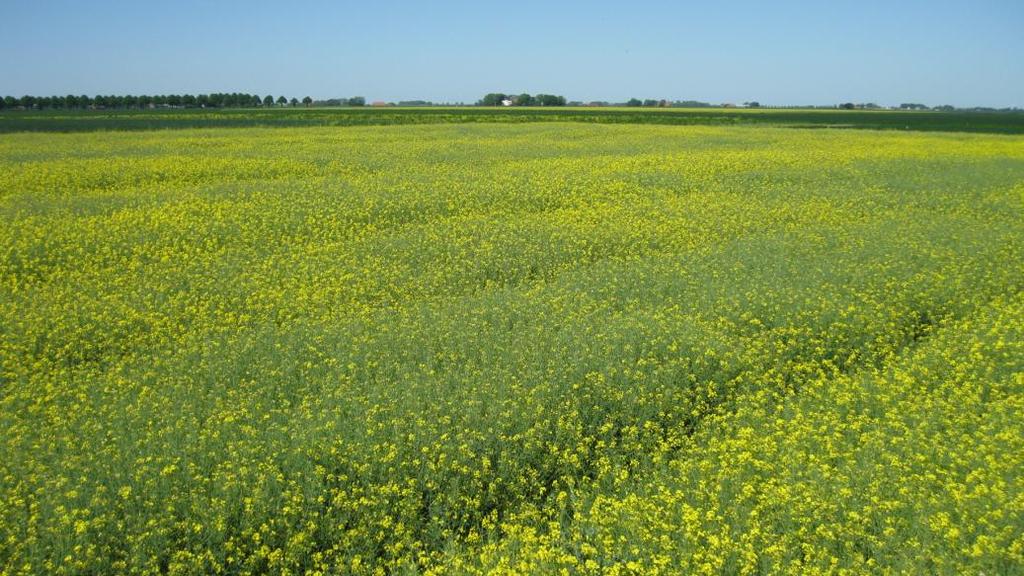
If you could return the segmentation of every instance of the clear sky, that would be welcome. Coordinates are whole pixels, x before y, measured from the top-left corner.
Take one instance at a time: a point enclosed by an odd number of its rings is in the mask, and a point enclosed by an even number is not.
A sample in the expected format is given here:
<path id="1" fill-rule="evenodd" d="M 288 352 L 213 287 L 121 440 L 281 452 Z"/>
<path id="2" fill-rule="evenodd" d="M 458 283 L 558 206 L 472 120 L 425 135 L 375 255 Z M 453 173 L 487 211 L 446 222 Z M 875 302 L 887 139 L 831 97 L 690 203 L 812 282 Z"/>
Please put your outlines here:
<path id="1" fill-rule="evenodd" d="M 569 100 L 624 100 L 631 97 L 703 100 L 716 103 L 755 100 L 768 104 L 831 104 L 844 101 L 1024 107 L 1024 0 L 748 1 L 719 2 L 526 0 L 379 2 L 176 0 L 168 2 L 93 0 L 0 0 L 0 95 L 114 94 L 240 92 L 321 98 L 363 95 L 369 100 L 425 99 L 440 102 L 475 101 L 488 91 L 564 94 Z"/>

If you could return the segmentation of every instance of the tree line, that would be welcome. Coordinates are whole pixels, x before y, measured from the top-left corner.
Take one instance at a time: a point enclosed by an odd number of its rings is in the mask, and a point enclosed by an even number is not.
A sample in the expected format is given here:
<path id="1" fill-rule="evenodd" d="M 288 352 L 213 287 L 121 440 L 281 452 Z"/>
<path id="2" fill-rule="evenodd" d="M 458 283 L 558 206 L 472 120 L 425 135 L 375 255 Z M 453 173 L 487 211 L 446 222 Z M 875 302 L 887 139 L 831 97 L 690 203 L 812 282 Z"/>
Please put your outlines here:
<path id="1" fill-rule="evenodd" d="M 566 106 L 566 100 L 564 96 L 544 94 L 531 95 L 527 93 L 523 93 L 518 95 L 501 93 L 489 93 L 476 103 L 479 106 Z"/>
<path id="2" fill-rule="evenodd" d="M 27 95 L 19 97 L 7 96 L 0 98 L 0 109 L 50 110 L 99 109 L 135 109 L 167 107 L 180 108 L 239 108 L 325 105 L 330 106 L 364 106 L 366 102 L 364 97 L 340 98 L 323 101 L 315 101 L 309 96 L 300 99 L 268 95 L 261 97 L 255 94 L 237 93 L 213 93 L 209 94 L 131 95 L 97 95 L 92 97 L 84 95 L 48 96 L 43 97 Z"/>

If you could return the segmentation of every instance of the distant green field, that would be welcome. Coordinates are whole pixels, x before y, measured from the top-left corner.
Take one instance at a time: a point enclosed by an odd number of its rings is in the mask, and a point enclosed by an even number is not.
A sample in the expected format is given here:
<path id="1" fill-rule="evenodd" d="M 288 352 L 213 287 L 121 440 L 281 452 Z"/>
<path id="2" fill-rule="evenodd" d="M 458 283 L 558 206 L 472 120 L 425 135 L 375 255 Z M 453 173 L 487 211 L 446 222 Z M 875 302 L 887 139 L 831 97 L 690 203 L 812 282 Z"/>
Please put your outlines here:
<path id="1" fill-rule="evenodd" d="M 9 111 L 0 114 L 0 133 L 33 131 L 56 132 L 169 129 L 217 127 L 261 127 L 340 126 L 485 122 L 568 122 L 690 125 L 731 125 L 748 124 L 811 127 L 854 128 L 888 130 L 941 131 L 1017 134 L 1024 133 L 1024 113 L 883 111 L 736 109 L 544 108 L 515 108 L 505 109 L 462 107 L 440 108 L 368 108 L 221 109 L 217 110 L 186 109 L 133 111 L 30 112 Z"/>
<path id="2" fill-rule="evenodd" d="M 452 109 L 448 110 L 318 110 L 4 115 L 2 121 L 46 130 L 207 126 L 218 128 L 117 132 L 7 134 L 0 138 L 0 575 L 161 574 L 500 574 L 1024 574 L 1024 136 L 784 128 L 772 126 L 662 126 L 654 123 L 907 125 L 936 130 L 977 121 L 1017 129 L 1019 117 L 896 113 Z M 359 127 L 236 128 L 223 126 L 454 121 L 481 123 Z M 537 119 L 581 122 L 503 124 Z"/>

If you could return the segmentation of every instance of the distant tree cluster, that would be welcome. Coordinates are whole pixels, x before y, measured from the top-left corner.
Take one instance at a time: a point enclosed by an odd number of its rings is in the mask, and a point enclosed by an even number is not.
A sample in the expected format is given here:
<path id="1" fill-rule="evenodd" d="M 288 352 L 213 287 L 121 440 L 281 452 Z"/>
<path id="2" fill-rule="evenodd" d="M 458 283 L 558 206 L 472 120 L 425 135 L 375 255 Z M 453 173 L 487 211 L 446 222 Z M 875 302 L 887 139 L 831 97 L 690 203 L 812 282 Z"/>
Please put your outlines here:
<path id="1" fill-rule="evenodd" d="M 329 107 L 350 106 L 360 107 L 366 105 L 366 101 L 364 97 L 360 96 L 348 98 L 333 98 L 322 100 L 313 101 L 312 106 L 325 106 Z"/>
<path id="2" fill-rule="evenodd" d="M 342 98 L 331 98 L 323 100 L 317 100 L 312 103 L 313 106 L 340 107 L 362 107 L 367 106 L 367 101 L 365 97 L 361 96 L 352 96 L 354 97 Z"/>
<path id="3" fill-rule="evenodd" d="M 527 93 L 523 93 L 518 95 L 501 93 L 489 93 L 476 103 L 479 106 L 501 106 L 505 105 L 520 106 L 566 106 L 566 100 L 564 96 L 544 94 L 531 95 Z"/>
<path id="4" fill-rule="evenodd" d="M 53 96 L 41 97 L 28 95 L 20 97 L 7 96 L 0 99 L 0 109 L 49 110 L 177 108 L 241 108 L 264 107 L 295 107 L 301 104 L 307 107 L 316 105 L 335 106 L 364 106 L 366 102 L 364 97 L 359 96 L 350 98 L 315 101 L 309 96 L 299 99 L 268 95 L 261 97 L 257 95 L 241 93 L 213 93 L 194 95 L 190 94 L 152 95 L 99 95 L 93 96 L 81 95 Z"/>
<path id="5" fill-rule="evenodd" d="M 482 98 L 477 104 L 483 106 L 499 106 L 508 98 L 506 94 L 502 93 L 489 93 Z"/>
<path id="6" fill-rule="evenodd" d="M 672 107 L 699 108 L 706 108 L 714 106 L 710 103 L 700 101 L 690 100 L 677 101 L 672 102 Z"/>
<path id="7" fill-rule="evenodd" d="M 709 103 L 691 100 L 676 101 L 672 101 L 665 99 L 647 99 L 641 100 L 637 98 L 632 98 L 627 101 L 622 103 L 593 102 L 589 105 L 596 106 L 614 106 L 637 107 L 680 107 L 691 108 L 712 107 Z"/>
<path id="8" fill-rule="evenodd" d="M 856 109 L 863 110 L 879 110 L 884 107 L 872 102 L 864 103 L 858 103 L 846 102 L 839 105 L 838 108 L 846 110 L 852 110 Z"/>
<path id="9" fill-rule="evenodd" d="M 1015 108 L 1004 108 L 1000 109 L 979 107 L 969 108 L 957 108 L 949 105 L 945 105 L 930 107 L 927 105 L 919 103 L 902 103 L 897 107 L 892 107 L 889 109 L 907 110 L 936 111 L 951 112 L 955 111 L 968 112 L 1011 112 L 1018 110 Z M 835 107 L 844 110 L 880 110 L 885 108 L 875 103 L 862 103 L 844 102 Z"/>
<path id="10" fill-rule="evenodd" d="M 48 96 L 44 97 L 26 95 L 19 98 L 7 96 L 0 101 L 0 108 L 12 109 L 17 108 L 29 110 L 117 109 L 150 108 L 156 107 L 223 108 L 255 107 L 263 104 L 264 100 L 257 95 L 241 93 L 210 93 L 212 94 L 128 95 L 97 95 L 92 97 L 85 95 Z"/>

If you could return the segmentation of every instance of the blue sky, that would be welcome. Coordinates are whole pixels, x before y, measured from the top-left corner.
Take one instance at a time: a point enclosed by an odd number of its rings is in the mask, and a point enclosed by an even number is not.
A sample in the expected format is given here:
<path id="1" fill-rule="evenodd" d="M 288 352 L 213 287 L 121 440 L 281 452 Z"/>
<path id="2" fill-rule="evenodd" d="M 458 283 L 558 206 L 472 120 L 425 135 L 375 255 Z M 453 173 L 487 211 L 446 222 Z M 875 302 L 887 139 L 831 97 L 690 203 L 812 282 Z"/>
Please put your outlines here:
<path id="1" fill-rule="evenodd" d="M 853 1 L 611 2 L 548 1 L 431 2 L 221 1 L 180 0 L 164 2 L 94 0 L 90 2 L 0 0 L 0 95 L 245 92 L 319 98 L 361 95 L 371 100 L 425 99 L 442 102 L 474 101 L 488 91 L 561 93 L 571 100 L 623 100 L 631 97 L 781 104 L 830 104 L 843 101 L 1024 107 L 1024 0 Z"/>

